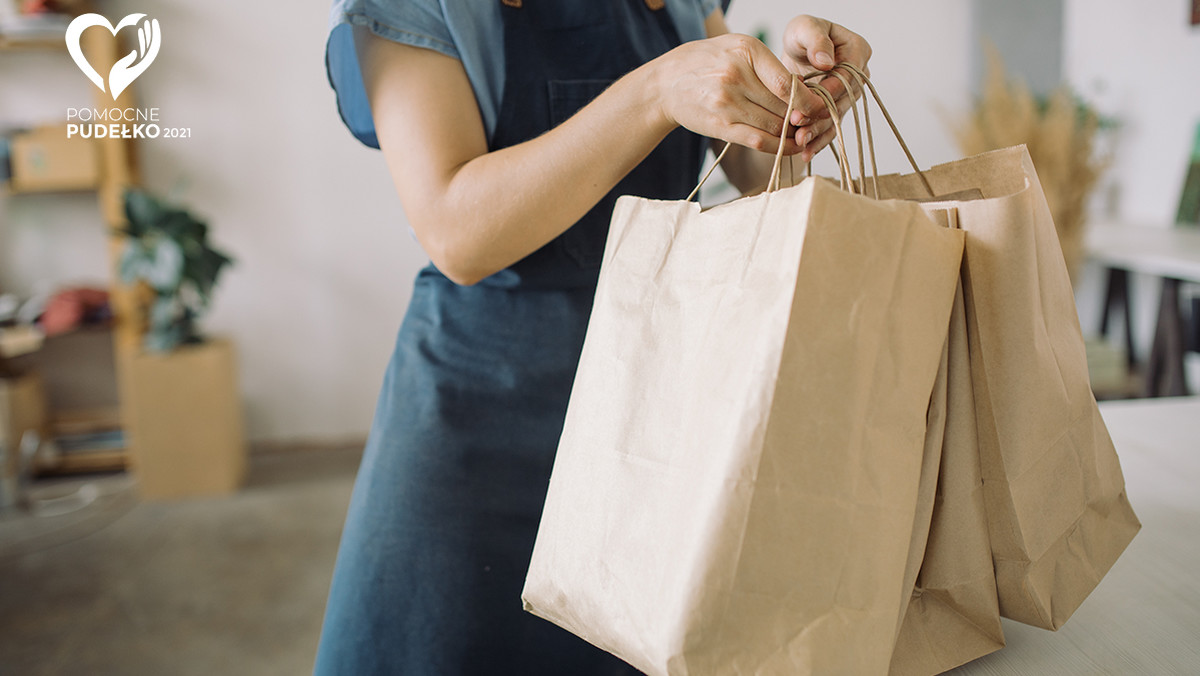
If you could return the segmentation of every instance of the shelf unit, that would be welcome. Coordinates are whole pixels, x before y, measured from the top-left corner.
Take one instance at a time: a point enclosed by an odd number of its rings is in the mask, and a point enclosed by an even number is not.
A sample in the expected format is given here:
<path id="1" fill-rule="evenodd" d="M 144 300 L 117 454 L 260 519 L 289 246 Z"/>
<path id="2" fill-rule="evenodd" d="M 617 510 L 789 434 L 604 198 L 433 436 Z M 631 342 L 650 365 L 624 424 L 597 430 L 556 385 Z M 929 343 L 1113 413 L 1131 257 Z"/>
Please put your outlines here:
<path id="1" fill-rule="evenodd" d="M 118 279 L 119 262 L 125 243 L 119 231 L 126 226 L 123 203 L 126 190 L 141 183 L 132 139 L 107 138 L 92 140 L 97 152 L 97 181 L 75 186 L 97 196 L 102 221 L 108 229 L 109 299 L 113 317 L 110 329 L 112 358 L 116 408 L 61 410 L 52 415 L 47 431 L 62 434 L 120 429 L 124 434 L 125 448 L 90 452 L 42 470 L 49 472 L 84 471 L 122 467 L 133 470 L 142 496 L 149 499 L 226 494 L 239 488 L 247 468 L 245 434 L 237 383 L 236 350 L 231 341 L 218 338 L 180 347 L 168 353 L 149 353 L 142 350 L 146 309 L 152 294 L 146 286 L 127 286 Z M 107 72 L 123 53 L 120 42 L 105 31 L 89 30 L 82 35 L 84 52 L 98 72 Z M 0 42 L 0 52 L 39 49 L 62 51 L 65 65 L 73 67 L 60 41 Z M 137 108 L 133 90 L 129 87 L 114 101 L 109 94 L 95 90 L 96 108 Z M 41 379 L 35 376 L 25 387 L 27 392 L 41 389 Z M 70 340 L 69 336 L 48 339 L 42 350 L 55 348 L 55 341 Z M 0 357 L 0 373 L 5 369 Z"/>
<path id="2" fill-rule="evenodd" d="M 9 52 L 26 50 L 43 51 L 57 50 L 66 52 L 66 48 L 63 40 L 56 38 L 20 38 L 14 39 L 0 35 L 0 51 Z"/>
<path id="3" fill-rule="evenodd" d="M 52 437 L 62 434 L 120 429 L 125 431 L 133 414 L 130 410 L 126 372 L 129 361 L 140 347 L 142 331 L 136 290 L 119 281 L 117 273 L 123 242 L 117 230 L 124 227 L 123 195 L 126 189 L 140 182 L 133 140 L 106 138 L 89 140 L 95 150 L 97 163 L 96 180 L 29 190 L 7 184 L 6 193 L 19 199 L 23 194 L 94 193 L 97 197 L 101 220 L 109 231 L 107 252 L 110 272 L 109 301 L 114 318 L 107 330 L 112 332 L 114 373 L 119 403 L 115 409 L 94 409 L 51 411 L 45 431 Z M 61 456 L 55 463 L 36 467 L 40 473 L 63 473 L 126 469 L 132 465 L 131 441 L 127 434 L 125 447 Z M 122 53 L 120 35 L 115 38 L 100 31 L 86 31 L 82 37 L 82 48 L 99 72 L 107 72 Z M 9 53 L 36 51 L 62 52 L 64 67 L 74 68 L 62 38 L 11 39 L 0 36 L 0 59 Z M 93 101 L 97 108 L 136 108 L 133 87 L 127 89 L 114 101 L 110 94 L 95 89 Z M 0 354 L 0 371 L 6 370 L 4 357 Z"/>

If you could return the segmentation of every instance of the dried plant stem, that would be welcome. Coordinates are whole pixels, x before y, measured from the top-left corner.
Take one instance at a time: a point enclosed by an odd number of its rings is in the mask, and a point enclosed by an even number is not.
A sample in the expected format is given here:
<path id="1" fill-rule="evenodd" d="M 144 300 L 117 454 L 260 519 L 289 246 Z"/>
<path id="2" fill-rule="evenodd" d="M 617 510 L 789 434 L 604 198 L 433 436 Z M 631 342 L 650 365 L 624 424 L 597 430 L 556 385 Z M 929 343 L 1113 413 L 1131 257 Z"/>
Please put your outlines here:
<path id="1" fill-rule="evenodd" d="M 988 73 L 982 97 L 966 121 L 954 130 L 961 149 L 968 155 L 1026 143 L 1036 169 L 1056 227 L 1068 270 L 1074 280 L 1083 257 L 1083 238 L 1088 197 L 1109 162 L 1107 158 L 1098 158 L 1094 150 L 1094 141 L 1099 122 L 1096 113 L 1080 103 L 1068 87 L 1060 87 L 1043 103 L 1039 104 L 1024 83 L 1008 78 L 1001 59 L 993 47 L 988 49 Z"/>

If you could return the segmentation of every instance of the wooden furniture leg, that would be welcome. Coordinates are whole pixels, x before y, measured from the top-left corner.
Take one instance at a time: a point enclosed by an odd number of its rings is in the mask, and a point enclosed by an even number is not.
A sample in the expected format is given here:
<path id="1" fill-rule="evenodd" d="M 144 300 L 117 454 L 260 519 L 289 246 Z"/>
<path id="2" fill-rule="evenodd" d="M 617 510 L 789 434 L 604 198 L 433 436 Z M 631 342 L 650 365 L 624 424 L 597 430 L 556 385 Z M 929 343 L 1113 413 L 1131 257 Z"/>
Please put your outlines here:
<path id="1" fill-rule="evenodd" d="M 1125 344 L 1127 352 L 1127 370 L 1131 373 L 1137 369 L 1137 358 L 1133 340 L 1131 299 L 1128 271 L 1120 268 L 1108 267 L 1106 280 L 1105 295 L 1098 334 L 1101 338 L 1106 337 L 1110 318 L 1110 313 L 1115 305 L 1121 309 L 1124 319 Z"/>
<path id="2" fill-rule="evenodd" d="M 1179 303 L 1179 293 L 1180 279 L 1163 278 L 1156 332 L 1147 367 L 1144 395 L 1148 397 L 1167 396 L 1187 396 L 1188 390 L 1184 369 L 1185 335 Z"/>

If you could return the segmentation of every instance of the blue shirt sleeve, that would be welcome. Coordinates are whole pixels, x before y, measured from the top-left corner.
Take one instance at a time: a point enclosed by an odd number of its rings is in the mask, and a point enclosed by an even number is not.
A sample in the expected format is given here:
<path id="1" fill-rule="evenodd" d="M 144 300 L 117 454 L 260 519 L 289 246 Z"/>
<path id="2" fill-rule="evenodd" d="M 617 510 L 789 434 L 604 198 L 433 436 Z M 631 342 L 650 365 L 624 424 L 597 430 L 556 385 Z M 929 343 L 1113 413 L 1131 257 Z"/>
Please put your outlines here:
<path id="1" fill-rule="evenodd" d="M 335 92 L 340 116 L 355 138 L 373 149 L 379 147 L 372 116 L 364 88 L 353 35 L 353 26 L 363 26 L 379 37 L 415 47 L 430 49 L 459 60 L 462 64 L 475 94 L 489 140 L 496 125 L 504 89 L 503 43 L 499 1 L 489 0 L 334 0 L 330 15 L 330 29 L 326 46 L 326 66 L 328 79 Z M 728 8 L 729 0 L 666 0 L 681 37 L 684 42 L 704 37 L 703 19 L 718 7 Z M 594 0 L 570 0 L 589 3 Z"/>
<path id="2" fill-rule="evenodd" d="M 379 147 L 354 44 L 352 25 L 362 26 L 379 36 L 392 41 L 417 47 L 431 49 L 456 59 L 462 58 L 452 37 L 440 3 L 435 0 L 413 0 L 402 2 L 383 0 L 335 0 L 330 13 L 330 30 L 326 47 L 326 66 L 328 79 L 336 94 L 339 113 L 352 134 L 363 143 L 374 148 Z"/>

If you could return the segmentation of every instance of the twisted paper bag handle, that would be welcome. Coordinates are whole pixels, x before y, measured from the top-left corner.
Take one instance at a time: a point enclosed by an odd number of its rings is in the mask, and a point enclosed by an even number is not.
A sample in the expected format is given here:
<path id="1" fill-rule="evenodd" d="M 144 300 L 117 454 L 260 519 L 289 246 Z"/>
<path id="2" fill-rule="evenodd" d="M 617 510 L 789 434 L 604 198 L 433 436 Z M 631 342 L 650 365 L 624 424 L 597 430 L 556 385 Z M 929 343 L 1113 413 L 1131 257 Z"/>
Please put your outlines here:
<path id="1" fill-rule="evenodd" d="M 781 177 L 783 146 L 788 136 L 790 115 L 793 110 L 799 82 L 803 81 L 806 86 L 822 99 L 830 113 L 835 129 L 836 145 L 830 144 L 839 165 L 842 188 L 858 194 L 865 192 L 865 168 L 862 139 L 862 126 L 866 127 L 868 153 L 871 159 L 873 195 L 878 199 L 878 175 L 873 136 L 866 99 L 862 100 L 864 125 L 860 125 L 858 110 L 853 101 L 850 108 L 853 113 L 858 144 L 859 180 L 856 188 L 850 172 L 850 164 L 845 148 L 844 135 L 836 103 L 829 91 L 819 84 L 806 81 L 831 75 L 839 79 L 849 93 L 854 94 L 850 78 L 858 85 L 859 92 L 870 91 L 910 164 L 931 197 L 935 194 L 927 178 L 918 165 L 876 89 L 864 72 L 854 64 L 843 61 L 828 72 L 820 71 L 804 76 L 793 74 L 788 105 L 780 138 L 780 143 L 767 187 L 768 192 L 778 190 Z M 691 201 L 724 157 L 731 145 L 728 141 L 715 161 L 686 200 Z"/>

